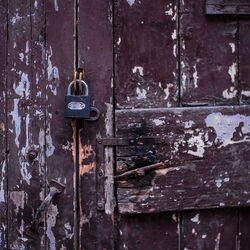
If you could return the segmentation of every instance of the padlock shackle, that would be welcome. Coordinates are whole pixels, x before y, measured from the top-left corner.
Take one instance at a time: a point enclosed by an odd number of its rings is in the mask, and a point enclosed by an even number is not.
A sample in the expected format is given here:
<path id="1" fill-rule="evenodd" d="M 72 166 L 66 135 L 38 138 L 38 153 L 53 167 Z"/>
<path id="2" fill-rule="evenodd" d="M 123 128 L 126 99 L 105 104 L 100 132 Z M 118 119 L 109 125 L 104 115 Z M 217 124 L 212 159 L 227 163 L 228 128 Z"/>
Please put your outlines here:
<path id="1" fill-rule="evenodd" d="M 80 81 L 82 82 L 81 83 L 85 90 L 85 96 L 88 96 L 88 87 L 87 83 L 82 80 Z M 67 95 L 71 95 L 71 90 L 72 86 L 74 83 L 74 81 L 72 81 L 68 86 Z M 76 82 L 79 82 L 80 80 L 78 79 L 76 79 Z"/>

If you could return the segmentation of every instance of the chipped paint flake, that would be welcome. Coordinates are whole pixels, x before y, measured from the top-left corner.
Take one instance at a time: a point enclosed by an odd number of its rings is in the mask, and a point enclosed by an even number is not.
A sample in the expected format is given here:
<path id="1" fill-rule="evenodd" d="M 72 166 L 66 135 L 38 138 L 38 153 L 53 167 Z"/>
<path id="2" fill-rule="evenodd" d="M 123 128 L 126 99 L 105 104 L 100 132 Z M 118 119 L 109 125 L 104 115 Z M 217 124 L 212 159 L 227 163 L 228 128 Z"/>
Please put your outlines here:
<path id="1" fill-rule="evenodd" d="M 19 53 L 19 58 L 22 63 L 24 59 L 24 54 L 23 53 Z"/>
<path id="2" fill-rule="evenodd" d="M 188 139 L 188 143 L 189 147 L 193 148 L 194 147 L 196 148 L 194 149 L 190 149 L 188 150 L 188 154 L 195 155 L 193 156 L 203 157 L 205 150 L 204 148 L 205 144 L 202 137 L 203 135 L 203 133 L 201 132 L 199 132 L 198 135 L 192 135 L 192 137 Z"/>
<path id="3" fill-rule="evenodd" d="M 243 90 L 242 89 L 241 94 L 247 97 L 250 97 L 250 91 L 246 91 L 245 89 L 245 91 Z"/>
<path id="4" fill-rule="evenodd" d="M 241 143 L 246 141 L 250 141 L 249 135 L 250 131 L 250 116 L 246 116 L 238 114 L 232 115 L 223 115 L 222 113 L 218 112 L 216 113 L 209 114 L 205 120 L 206 124 L 207 127 L 211 127 L 215 130 L 217 138 L 216 138 L 215 142 L 218 146 L 218 148 L 225 147 L 231 144 Z M 241 137 L 236 140 L 233 140 L 234 133 L 236 133 L 236 131 L 239 135 Z"/>
<path id="5" fill-rule="evenodd" d="M 121 41 L 121 37 L 119 37 L 117 43 L 118 47 L 120 45 Z"/>
<path id="6" fill-rule="evenodd" d="M 51 205 L 48 210 L 47 217 L 47 229 L 46 234 L 49 239 L 49 243 L 50 249 L 56 249 L 56 245 L 54 233 L 53 233 L 52 229 L 56 224 L 56 218 L 59 213 L 58 210 L 57 205 L 51 204 Z"/>
<path id="7" fill-rule="evenodd" d="M 142 99 L 146 99 L 146 97 L 147 91 L 144 89 L 141 90 L 138 86 L 136 89 L 137 97 L 138 100 Z"/>
<path id="8" fill-rule="evenodd" d="M 229 43 L 229 45 L 231 48 L 232 49 L 232 53 L 235 53 L 235 43 Z"/>
<path id="9" fill-rule="evenodd" d="M 236 76 L 237 72 L 237 65 L 238 64 L 234 63 L 229 67 L 228 72 L 228 74 L 231 76 L 231 80 L 233 84 L 235 81 Z"/>
<path id="10" fill-rule="evenodd" d="M 10 114 L 12 117 L 12 124 L 14 121 L 15 127 L 15 142 L 18 149 L 19 147 L 19 138 L 21 131 L 21 117 L 19 115 L 18 109 L 19 99 L 14 99 L 14 108 L 12 112 Z"/>
<path id="11" fill-rule="evenodd" d="M 165 121 L 160 119 L 154 119 L 153 122 L 156 126 L 159 126 L 165 124 Z"/>
<path id="12" fill-rule="evenodd" d="M 236 97 L 237 93 L 237 89 L 235 89 L 232 85 L 230 88 L 223 91 L 222 96 L 227 99 L 231 99 L 235 97 Z"/>
<path id="13" fill-rule="evenodd" d="M 142 77 L 144 75 L 143 71 L 144 71 L 143 67 L 139 66 L 135 66 L 132 70 L 132 71 L 134 74 L 138 72 L 139 72 L 139 73 Z"/>
<path id="14" fill-rule="evenodd" d="M 135 2 L 135 0 L 127 0 L 127 2 L 131 7 Z"/>
<path id="15" fill-rule="evenodd" d="M 215 180 L 215 181 L 217 188 L 220 188 L 222 185 L 222 179 L 219 179 Z"/>
<path id="16" fill-rule="evenodd" d="M 20 208 L 23 209 L 24 209 L 25 198 L 25 194 L 26 195 L 24 191 L 11 191 L 10 194 L 10 199 L 12 200 L 16 207 L 15 209 L 15 213 L 18 214 Z"/>
<path id="17" fill-rule="evenodd" d="M 24 97 L 28 98 L 30 94 L 30 82 L 28 78 L 28 74 L 23 72 L 19 72 L 20 75 L 21 73 L 21 81 L 20 79 L 19 83 L 17 87 L 15 83 L 14 84 L 14 89 L 17 95 L 21 96 L 19 97 Z"/>
<path id="18" fill-rule="evenodd" d="M 165 15 L 172 16 L 173 16 L 173 12 L 174 14 L 172 7 L 170 7 L 170 9 L 165 11 Z"/>
<path id="19" fill-rule="evenodd" d="M 57 1 L 58 0 L 54 0 L 54 7 L 56 11 L 59 11 L 59 9 Z"/>
<path id="20" fill-rule="evenodd" d="M 5 196 L 4 183 L 6 168 L 6 162 L 5 160 L 2 164 L 2 174 L 0 186 L 0 203 L 3 202 L 5 202 Z M 0 245 L 1 247 L 1 243 Z"/>
<path id="21" fill-rule="evenodd" d="M 200 214 L 197 214 L 192 218 L 190 220 L 195 223 L 200 224 L 199 215 Z"/>
<path id="22" fill-rule="evenodd" d="M 190 128 L 191 128 L 194 123 L 195 122 L 190 120 L 185 122 L 184 123 L 184 128 L 187 128 L 185 129 Z"/>
<path id="23" fill-rule="evenodd" d="M 197 71 L 197 66 L 196 65 L 193 67 L 194 69 L 193 77 L 194 81 L 194 87 L 197 88 L 198 86 L 198 79 L 199 79 Z"/>

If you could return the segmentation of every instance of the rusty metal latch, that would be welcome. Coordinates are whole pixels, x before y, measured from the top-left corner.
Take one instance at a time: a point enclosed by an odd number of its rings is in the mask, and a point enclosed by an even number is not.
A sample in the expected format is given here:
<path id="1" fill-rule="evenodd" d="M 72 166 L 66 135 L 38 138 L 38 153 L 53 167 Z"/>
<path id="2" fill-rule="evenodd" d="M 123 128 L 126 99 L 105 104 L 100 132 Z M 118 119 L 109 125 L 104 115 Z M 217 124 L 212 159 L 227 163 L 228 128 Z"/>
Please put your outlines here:
<path id="1" fill-rule="evenodd" d="M 51 180 L 50 183 L 49 193 L 39 207 L 36 213 L 34 218 L 31 223 L 31 225 L 26 227 L 24 233 L 26 235 L 32 238 L 36 238 L 39 233 L 39 225 L 42 221 L 49 208 L 49 207 L 56 195 L 57 195 L 63 192 L 65 187 L 65 186 L 55 180 Z"/>

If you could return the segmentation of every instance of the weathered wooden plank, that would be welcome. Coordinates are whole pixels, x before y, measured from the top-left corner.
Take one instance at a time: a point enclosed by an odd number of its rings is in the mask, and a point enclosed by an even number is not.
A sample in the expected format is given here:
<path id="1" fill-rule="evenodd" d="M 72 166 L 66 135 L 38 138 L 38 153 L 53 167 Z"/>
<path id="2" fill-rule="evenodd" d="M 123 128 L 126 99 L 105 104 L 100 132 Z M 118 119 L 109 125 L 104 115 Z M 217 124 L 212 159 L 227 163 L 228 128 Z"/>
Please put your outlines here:
<path id="1" fill-rule="evenodd" d="M 158 213 L 160 214 L 134 215 L 121 215 L 118 220 L 117 227 L 116 245 L 116 249 L 132 249 L 139 250 L 143 249 L 147 250 L 158 249 L 163 249 L 167 250 L 178 249 L 178 221 L 176 213 Z"/>
<path id="2" fill-rule="evenodd" d="M 237 227 L 237 209 L 214 209 L 212 210 L 189 211 L 183 212 L 182 235 L 182 249 L 194 249 L 198 250 L 211 249 L 236 249 Z"/>
<path id="3" fill-rule="evenodd" d="M 203 7 L 204 1 L 181 1 L 180 32 L 180 62 L 181 80 L 181 101 L 183 105 L 206 105 L 237 104 L 238 99 L 237 54 L 237 22 L 235 17 L 221 17 L 205 16 Z"/>
<path id="4" fill-rule="evenodd" d="M 9 11 L 8 30 L 8 90 L 7 94 L 8 102 L 8 123 L 10 132 L 8 138 L 9 155 L 8 174 L 9 204 L 8 202 L 8 219 L 9 249 L 21 249 L 27 247 L 35 247 L 39 249 L 44 247 L 44 243 L 42 238 L 34 241 L 24 235 L 25 227 L 30 225 L 34 214 L 41 202 L 39 198 L 44 186 L 45 171 L 44 164 L 44 137 L 45 132 L 44 100 L 45 96 L 44 89 L 45 84 L 41 84 L 44 74 L 43 63 L 43 50 L 44 38 L 40 36 L 40 31 L 42 30 L 45 18 L 44 19 L 43 6 L 41 2 L 41 11 L 34 9 L 35 2 L 22 2 L 13 0 L 8 2 Z M 29 157 L 29 151 L 33 151 L 39 155 L 33 160 Z M 36 27 L 35 31 L 32 27 Z"/>
<path id="5" fill-rule="evenodd" d="M 233 15 L 237 14 L 237 15 L 241 14 L 246 15 L 250 14 L 250 2 L 247 0 L 239 0 L 241 1 L 235 0 L 206 0 L 206 14 L 214 15 L 217 14 L 224 14 L 222 15 L 229 14 Z"/>
<path id="6" fill-rule="evenodd" d="M 6 249 L 7 247 L 7 198 L 7 174 L 6 139 L 7 132 L 6 113 L 6 80 L 7 74 L 6 70 L 7 66 L 7 11 L 7 5 L 6 1 L 1 1 L 0 4 L 0 45 L 1 43 L 0 52 L 0 101 L 1 110 L 0 115 L 0 249 Z"/>
<path id="7" fill-rule="evenodd" d="M 113 223 L 114 213 L 113 168 L 113 158 L 112 151 L 106 150 L 105 155 L 108 156 L 102 178 L 99 174 L 100 167 L 96 161 L 96 137 L 113 137 L 113 100 L 112 96 L 113 88 L 113 55 L 112 51 L 113 47 L 112 38 L 112 0 L 84 0 L 79 2 L 79 46 L 78 51 L 79 55 L 78 62 L 79 67 L 83 67 L 85 71 L 85 79 L 89 87 L 89 93 L 91 97 L 91 104 L 97 107 L 100 111 L 100 117 L 98 121 L 94 122 L 85 122 L 80 132 L 79 145 L 79 161 L 80 183 L 80 249 L 114 249 L 114 240 Z M 105 185 L 101 187 L 105 190 L 104 203 L 101 202 L 101 208 L 103 205 L 104 211 L 97 211 L 97 203 L 100 195 L 104 190 L 97 190 L 96 187 L 100 186 L 99 180 Z"/>
<path id="8" fill-rule="evenodd" d="M 66 186 L 64 193 L 57 197 L 56 201 L 51 207 L 47 216 L 47 226 L 46 233 L 48 240 L 48 249 L 74 249 L 74 233 L 75 228 L 74 219 L 75 204 L 74 189 L 74 162 L 75 154 L 73 140 L 75 137 L 74 127 L 72 128 L 70 121 L 64 118 L 63 114 L 64 110 L 64 96 L 66 95 L 68 84 L 73 80 L 75 59 L 74 58 L 74 17 L 75 9 L 74 1 L 46 1 L 46 40 L 47 66 L 46 105 L 46 146 L 47 168 L 47 180 L 55 179 Z"/>
<path id="9" fill-rule="evenodd" d="M 160 211 L 231 206 L 248 206 L 250 201 L 247 193 L 250 189 L 249 180 L 249 168 L 250 118 L 250 106 L 232 107 L 224 107 L 157 109 L 125 111 L 116 111 L 116 137 L 139 137 L 152 136 L 165 137 L 166 145 L 147 146 L 147 151 L 143 148 L 140 152 L 146 151 L 137 157 L 137 150 L 140 146 L 129 148 L 117 147 L 118 157 L 123 157 L 123 172 L 131 168 L 130 164 L 126 160 L 132 157 L 139 164 L 134 164 L 132 168 L 140 168 L 153 163 L 151 158 L 146 163 L 148 151 L 153 152 L 156 162 L 165 161 L 170 164 L 167 168 L 146 172 L 144 176 L 131 178 L 127 180 L 119 181 L 117 190 L 119 211 L 125 213 L 160 212 Z M 124 149 L 124 156 L 121 154 Z"/>
<path id="10" fill-rule="evenodd" d="M 236 249 L 246 250 L 248 249 L 250 244 L 249 231 L 250 212 L 250 208 L 249 207 L 247 208 L 240 208 L 239 211 L 239 239 L 237 247 L 239 247 Z"/>
<path id="11" fill-rule="evenodd" d="M 114 35 L 115 37 L 115 78 L 116 108 L 124 108 L 163 107 L 178 106 L 177 56 L 177 1 L 173 0 L 161 1 L 163 0 L 151 1 L 115 1 Z"/>
<path id="12" fill-rule="evenodd" d="M 249 61 L 250 55 L 250 39 L 248 33 L 249 35 L 250 29 L 250 18 L 245 17 L 241 17 L 239 20 L 239 40 L 240 38 L 239 45 L 239 58 L 240 68 L 239 66 L 240 74 L 240 102 L 244 104 L 250 103 L 250 59 Z"/>

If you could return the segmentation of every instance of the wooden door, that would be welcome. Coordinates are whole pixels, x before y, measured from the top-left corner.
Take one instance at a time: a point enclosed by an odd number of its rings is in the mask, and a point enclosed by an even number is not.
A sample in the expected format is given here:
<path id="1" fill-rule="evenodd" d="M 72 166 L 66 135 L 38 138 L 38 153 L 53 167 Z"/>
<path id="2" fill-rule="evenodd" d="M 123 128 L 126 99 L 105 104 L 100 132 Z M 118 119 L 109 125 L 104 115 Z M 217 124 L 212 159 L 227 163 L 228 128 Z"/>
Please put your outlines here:
<path id="1" fill-rule="evenodd" d="M 205 15 L 205 1 L 157 0 L 153 1 L 123 0 L 39 1 L 35 0 L 25 1 L 7 0 L 0 3 L 1 34 L 0 65 L 0 102 L 3 110 L 0 114 L 0 130 L 1 136 L 0 167 L 0 249 L 151 249 L 248 249 L 249 241 L 248 233 L 250 192 L 249 177 L 250 103 L 249 62 L 250 50 L 249 39 L 250 21 L 248 16 L 223 15 L 213 16 Z M 74 72 L 79 67 L 84 68 L 85 80 L 88 84 L 91 103 L 99 109 L 101 114 L 99 120 L 94 122 L 68 120 L 63 117 L 64 101 L 68 85 L 73 79 Z M 39 206 L 49 192 L 49 183 L 53 179 L 64 185 L 65 189 L 51 204 L 37 235 L 27 235 L 24 230 L 30 225 Z"/>

